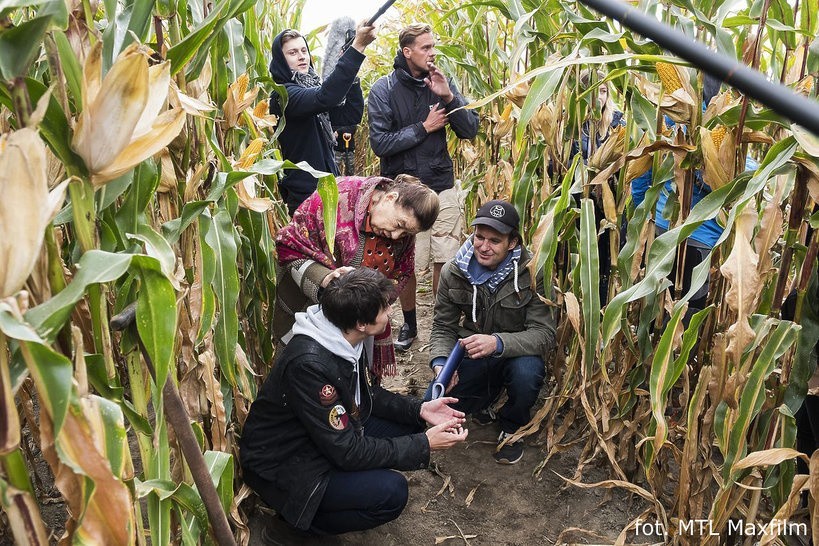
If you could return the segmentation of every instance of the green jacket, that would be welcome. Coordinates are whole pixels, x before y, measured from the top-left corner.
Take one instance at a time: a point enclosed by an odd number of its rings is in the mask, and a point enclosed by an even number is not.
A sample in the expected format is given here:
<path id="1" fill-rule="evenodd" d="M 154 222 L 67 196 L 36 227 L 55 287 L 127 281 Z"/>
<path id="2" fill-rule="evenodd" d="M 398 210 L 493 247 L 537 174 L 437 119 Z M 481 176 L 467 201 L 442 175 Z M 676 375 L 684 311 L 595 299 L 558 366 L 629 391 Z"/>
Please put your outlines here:
<path id="1" fill-rule="evenodd" d="M 497 335 L 503 343 L 503 351 L 498 356 L 509 358 L 526 355 L 537 355 L 543 357 L 555 345 L 555 322 L 551 309 L 532 291 L 530 271 L 526 267 L 532 257 L 524 247 L 517 273 L 517 293 L 515 287 L 515 272 L 510 273 L 494 294 L 484 285 L 473 286 L 452 259 L 441 270 L 430 340 L 430 362 L 438 357 L 447 357 L 458 340 L 477 333 Z M 537 278 L 537 294 L 544 294 L 543 279 L 541 273 Z M 477 321 L 473 322 L 473 300 Z"/>

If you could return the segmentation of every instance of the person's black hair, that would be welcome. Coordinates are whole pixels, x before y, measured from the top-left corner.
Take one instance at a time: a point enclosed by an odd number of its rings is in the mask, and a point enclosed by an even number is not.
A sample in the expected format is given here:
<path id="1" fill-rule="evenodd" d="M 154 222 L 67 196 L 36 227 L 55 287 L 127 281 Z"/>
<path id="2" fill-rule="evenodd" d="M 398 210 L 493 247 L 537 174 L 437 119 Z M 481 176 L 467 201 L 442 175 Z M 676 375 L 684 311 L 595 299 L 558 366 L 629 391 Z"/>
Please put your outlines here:
<path id="1" fill-rule="evenodd" d="M 333 324 L 343 331 L 353 330 L 358 324 L 370 324 L 374 322 L 379 314 L 389 303 L 395 292 L 395 288 L 392 282 L 381 273 L 375 270 L 367 268 L 358 268 L 330 282 L 321 295 L 320 300 L 321 307 L 326 318 Z"/>

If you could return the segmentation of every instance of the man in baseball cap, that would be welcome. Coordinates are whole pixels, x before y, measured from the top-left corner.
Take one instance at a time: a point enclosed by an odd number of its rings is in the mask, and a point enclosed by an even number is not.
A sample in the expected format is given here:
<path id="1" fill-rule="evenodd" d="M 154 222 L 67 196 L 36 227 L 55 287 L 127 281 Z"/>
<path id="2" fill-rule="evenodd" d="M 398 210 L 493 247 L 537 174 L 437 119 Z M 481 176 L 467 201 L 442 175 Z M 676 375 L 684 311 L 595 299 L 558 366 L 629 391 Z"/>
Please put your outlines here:
<path id="1" fill-rule="evenodd" d="M 519 232 L 520 216 L 512 203 L 494 199 L 481 206 L 471 224 L 475 229 L 451 261 L 442 268 L 436 301 L 431 335 L 430 364 L 437 377 L 456 342 L 463 346 L 466 354 L 452 383 L 449 395 L 458 398 L 457 409 L 471 415 L 474 423 L 499 426 L 500 434 L 494 458 L 500 464 L 516 464 L 523 456 L 523 442 L 508 442 L 513 433 L 527 423 L 545 377 L 544 354 L 554 346 L 555 334 L 554 319 L 549 309 L 538 296 L 545 294 L 542 275 L 538 275 L 533 291 L 528 264 L 532 257 L 522 244 Z M 505 387 L 508 397 L 506 403 L 496 413 L 491 409 Z M 429 388 L 427 398 L 433 393 Z"/>
<path id="2" fill-rule="evenodd" d="M 512 204 L 501 200 L 493 200 L 486 203 L 478 209 L 475 219 L 472 221 L 471 226 L 485 225 L 490 227 L 502 234 L 506 235 L 513 231 L 518 232 L 520 219 L 517 211 Z"/>

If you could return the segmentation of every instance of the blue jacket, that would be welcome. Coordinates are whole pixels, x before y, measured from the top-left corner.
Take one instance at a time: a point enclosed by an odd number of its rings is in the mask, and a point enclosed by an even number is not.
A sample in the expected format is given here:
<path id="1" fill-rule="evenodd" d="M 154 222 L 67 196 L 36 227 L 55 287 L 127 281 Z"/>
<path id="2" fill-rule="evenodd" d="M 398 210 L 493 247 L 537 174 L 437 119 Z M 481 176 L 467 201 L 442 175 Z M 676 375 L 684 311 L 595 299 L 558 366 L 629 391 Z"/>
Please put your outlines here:
<path id="1" fill-rule="evenodd" d="M 691 234 L 690 238 L 709 248 L 713 247 L 724 231 L 714 218 L 703 223 Z M 653 169 L 650 169 L 632 181 L 631 188 L 632 200 L 635 207 L 644 201 L 646 192 L 652 184 Z M 665 181 L 664 187 L 660 194 L 656 205 L 655 224 L 665 230 L 669 229 L 669 221 L 662 216 L 670 194 L 675 191 L 672 178 Z M 695 181 L 692 194 L 691 209 L 713 190 L 703 180 L 702 173 L 699 169 L 694 172 Z M 746 170 L 754 170 L 758 169 L 758 163 L 748 155 L 746 159 Z M 666 117 L 666 125 L 673 126 L 674 122 Z"/>

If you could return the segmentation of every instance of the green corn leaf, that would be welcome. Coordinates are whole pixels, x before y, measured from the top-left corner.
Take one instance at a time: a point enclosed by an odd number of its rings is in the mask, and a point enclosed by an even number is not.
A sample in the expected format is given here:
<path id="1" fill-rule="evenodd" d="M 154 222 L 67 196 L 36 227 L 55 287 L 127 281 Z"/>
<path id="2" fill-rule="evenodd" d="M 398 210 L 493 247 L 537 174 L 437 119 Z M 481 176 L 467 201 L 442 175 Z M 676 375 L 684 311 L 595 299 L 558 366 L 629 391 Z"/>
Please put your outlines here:
<path id="1" fill-rule="evenodd" d="M 752 367 L 743 391 L 728 434 L 727 450 L 724 454 L 723 477 L 727 480 L 736 480 L 742 471 L 735 471 L 733 465 L 747 454 L 747 434 L 753 420 L 760 410 L 765 399 L 765 390 L 764 381 L 773 370 L 776 360 L 793 344 L 796 339 L 798 327 L 789 322 L 779 320 L 776 328 L 768 337 L 757 359 L 752 363 Z"/>
<path id="2" fill-rule="evenodd" d="M 33 326 L 44 340 L 51 342 L 68 319 L 74 306 L 84 295 L 89 285 L 108 282 L 116 279 L 126 272 L 132 259 L 132 255 L 114 254 L 97 250 L 93 250 L 84 254 L 78 263 L 77 272 L 72 281 L 64 290 L 49 300 L 40 305 L 29 310 L 25 315 L 27 322 Z"/>
<path id="3" fill-rule="evenodd" d="M 237 373 L 235 357 L 235 348 L 237 340 L 238 324 L 237 304 L 239 288 L 237 264 L 237 249 L 232 221 L 227 211 L 221 209 L 210 219 L 207 214 L 202 216 L 200 223 L 205 243 L 213 253 L 215 266 L 212 285 L 219 311 L 218 319 L 215 325 L 214 341 L 216 354 L 223 377 L 228 384 L 235 387 L 237 383 Z"/>
<path id="4" fill-rule="evenodd" d="M 174 349 L 177 326 L 176 297 L 173 287 L 168 279 L 163 273 L 157 260 L 144 256 L 134 256 L 134 268 L 141 279 L 136 314 L 136 322 L 141 340 L 154 366 L 156 386 L 161 390 L 169 373 L 174 370 Z"/>
<path id="5" fill-rule="evenodd" d="M 227 453 L 214 451 L 206 451 L 204 454 L 205 461 L 224 510 L 228 514 L 233 498 L 233 476 L 234 472 L 233 457 Z"/>
<path id="6" fill-rule="evenodd" d="M 582 307 L 585 343 L 584 362 L 584 374 L 585 378 L 591 378 L 596 357 L 599 338 L 600 318 L 600 302 L 599 287 L 600 283 L 598 246 L 597 241 L 597 228 L 594 213 L 594 205 L 592 199 L 582 199 L 581 203 L 580 256 L 580 283 L 582 294 Z"/>
<path id="7" fill-rule="evenodd" d="M 325 239 L 328 245 L 329 251 L 333 254 L 335 242 L 338 199 L 338 189 L 334 175 L 327 175 L 319 178 L 317 187 L 317 191 L 321 198 L 322 202 L 323 217 L 325 229 Z"/>
<path id="8" fill-rule="evenodd" d="M 14 26 L 0 30 L 0 76 L 3 80 L 8 81 L 25 75 L 31 65 L 39 55 L 42 39 L 52 22 L 51 14 L 35 18 Z"/>

